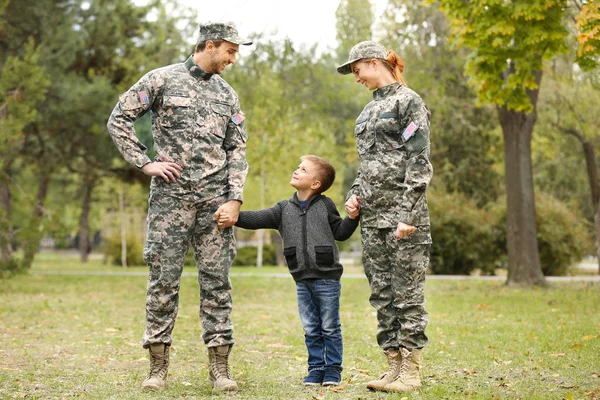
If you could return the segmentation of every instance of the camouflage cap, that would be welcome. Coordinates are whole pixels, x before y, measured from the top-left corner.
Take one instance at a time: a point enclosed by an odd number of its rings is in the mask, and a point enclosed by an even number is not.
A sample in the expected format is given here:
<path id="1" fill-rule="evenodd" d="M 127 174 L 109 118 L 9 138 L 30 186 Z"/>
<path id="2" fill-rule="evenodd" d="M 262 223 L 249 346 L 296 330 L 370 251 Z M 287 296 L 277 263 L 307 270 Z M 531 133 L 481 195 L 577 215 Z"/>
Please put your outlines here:
<path id="1" fill-rule="evenodd" d="M 199 32 L 199 38 L 198 42 L 202 42 L 208 40 L 223 40 L 240 45 L 251 45 L 252 41 L 240 37 L 234 24 L 230 22 L 210 22 L 200 25 Z"/>
<path id="2" fill-rule="evenodd" d="M 349 53 L 349 57 L 347 62 L 337 67 L 338 72 L 345 75 L 351 73 L 351 65 L 352 63 L 361 59 L 371 59 L 375 58 L 380 59 L 386 59 L 387 55 L 387 51 L 384 46 L 374 41 L 364 41 L 353 46 Z"/>

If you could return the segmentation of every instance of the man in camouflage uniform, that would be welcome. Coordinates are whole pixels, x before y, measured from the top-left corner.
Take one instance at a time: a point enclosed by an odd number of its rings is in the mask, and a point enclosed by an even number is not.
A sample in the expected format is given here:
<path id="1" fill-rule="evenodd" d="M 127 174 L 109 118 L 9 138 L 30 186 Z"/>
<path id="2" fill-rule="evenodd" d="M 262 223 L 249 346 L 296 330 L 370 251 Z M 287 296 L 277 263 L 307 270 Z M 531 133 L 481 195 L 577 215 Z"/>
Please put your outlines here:
<path id="1" fill-rule="evenodd" d="M 356 120 L 355 135 L 360 162 L 358 175 L 348 194 L 346 208 L 349 213 L 360 207 L 364 268 L 371 287 L 370 302 L 377 311 L 378 326 L 377 340 L 387 357 L 390 368 L 380 379 L 368 382 L 367 387 L 374 390 L 408 392 L 420 387 L 421 350 L 427 342 L 425 330 L 429 317 L 425 309 L 424 285 L 429 259 L 431 240 L 426 190 L 433 173 L 429 159 L 430 151 L 429 111 L 419 95 L 405 86 L 401 76 L 404 64 L 392 51 L 388 52 L 381 44 L 367 40 L 351 48 L 349 61 L 337 68 L 341 74 L 354 73 L 357 82 L 374 91 L 373 97 Z"/>
<path id="2" fill-rule="evenodd" d="M 229 273 L 235 254 L 235 240 L 232 226 L 237 221 L 247 172 L 246 151 L 247 135 L 237 93 L 219 76 L 226 66 L 235 62 L 239 45 L 251 45 L 250 41 L 241 39 L 232 23 L 209 23 L 200 26 L 200 37 L 194 53 L 184 62 L 150 71 L 120 97 L 108 121 L 108 131 L 123 157 L 152 178 L 149 200 L 147 239 L 143 255 L 149 269 L 146 308 L 147 327 L 143 337 L 143 347 L 150 350 L 150 373 L 141 386 L 145 389 L 160 389 L 166 386 L 172 332 L 178 309 L 178 295 L 185 256 L 189 247 L 193 246 L 200 287 L 200 315 L 203 327 L 203 339 L 208 349 L 210 365 L 209 379 L 218 390 L 237 390 L 237 385 L 229 372 L 228 357 L 233 342 L 233 326 L 230 320 L 232 306 Z M 152 111 L 152 129 L 157 157 L 153 163 L 145 153 L 146 148 L 136 137 L 134 122 L 148 111 Z M 219 227 L 213 217 L 222 210 L 231 218 Z"/>

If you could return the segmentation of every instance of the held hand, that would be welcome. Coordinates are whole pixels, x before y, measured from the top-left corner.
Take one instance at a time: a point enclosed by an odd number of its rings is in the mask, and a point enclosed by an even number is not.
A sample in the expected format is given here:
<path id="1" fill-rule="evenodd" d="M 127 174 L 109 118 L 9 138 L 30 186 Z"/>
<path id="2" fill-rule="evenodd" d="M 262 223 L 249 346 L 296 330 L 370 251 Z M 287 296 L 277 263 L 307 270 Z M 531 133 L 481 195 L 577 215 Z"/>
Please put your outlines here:
<path id="1" fill-rule="evenodd" d="M 212 219 L 217 220 L 218 228 L 224 229 L 233 226 L 237 222 L 241 205 L 241 202 L 237 200 L 231 200 L 220 206 L 214 214 Z"/>
<path id="2" fill-rule="evenodd" d="M 355 219 L 359 215 L 360 207 L 360 197 L 355 195 L 353 195 L 346 201 L 345 205 L 345 209 L 351 219 Z"/>
<path id="3" fill-rule="evenodd" d="M 147 164 L 142 167 L 142 171 L 147 175 L 152 176 L 158 176 L 162 177 L 164 181 L 168 183 L 171 181 L 176 183 L 176 178 L 180 178 L 180 173 L 178 173 L 184 169 L 179 165 L 172 162 L 152 162 Z"/>
<path id="4" fill-rule="evenodd" d="M 406 237 L 415 232 L 416 228 L 415 226 L 409 225 L 402 222 L 399 222 L 396 230 L 394 234 L 394 238 L 400 239 Z"/>

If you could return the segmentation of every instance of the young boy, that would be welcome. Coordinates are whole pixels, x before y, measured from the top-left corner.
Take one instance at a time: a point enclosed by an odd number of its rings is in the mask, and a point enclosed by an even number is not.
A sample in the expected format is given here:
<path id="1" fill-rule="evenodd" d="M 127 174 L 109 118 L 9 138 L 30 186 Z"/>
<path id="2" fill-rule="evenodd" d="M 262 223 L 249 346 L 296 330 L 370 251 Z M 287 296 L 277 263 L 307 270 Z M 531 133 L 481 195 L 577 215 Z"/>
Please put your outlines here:
<path id="1" fill-rule="evenodd" d="M 304 386 L 335 386 L 340 384 L 341 380 L 343 345 L 339 313 L 340 281 L 343 269 L 339 261 L 339 251 L 335 240 L 343 241 L 348 239 L 354 232 L 358 224 L 358 211 L 353 212 L 349 217 L 341 218 L 332 200 L 321 194 L 330 188 L 335 178 L 335 169 L 329 162 L 317 156 L 304 155 L 297 169 L 293 173 L 290 183 L 297 191 L 289 200 L 282 200 L 271 208 L 255 211 L 242 211 L 236 226 L 248 229 L 277 229 L 282 237 L 285 256 L 289 270 L 296 283 L 299 314 L 305 334 L 305 341 L 308 352 L 308 374 L 304 379 Z"/>

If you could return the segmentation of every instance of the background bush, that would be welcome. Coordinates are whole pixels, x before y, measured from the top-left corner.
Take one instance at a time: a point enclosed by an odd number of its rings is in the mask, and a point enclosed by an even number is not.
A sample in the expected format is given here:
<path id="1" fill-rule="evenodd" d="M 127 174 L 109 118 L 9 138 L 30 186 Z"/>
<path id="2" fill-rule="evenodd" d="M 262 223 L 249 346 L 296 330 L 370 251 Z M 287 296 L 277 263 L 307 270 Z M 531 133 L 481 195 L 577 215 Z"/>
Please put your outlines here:
<path id="1" fill-rule="evenodd" d="M 129 234 L 127 237 L 127 243 L 126 247 L 127 251 L 127 266 L 141 265 L 145 265 L 143 258 L 143 245 L 141 239 L 138 235 Z M 104 239 L 103 249 L 104 257 L 109 260 L 112 264 L 120 266 L 121 264 L 121 241 L 120 234 L 115 234 Z"/>
<path id="2" fill-rule="evenodd" d="M 493 274 L 502 259 L 502 248 L 496 239 L 498 234 L 495 225 L 496 218 L 493 212 L 478 208 L 475 202 L 458 193 L 448 193 L 438 190 L 429 192 L 428 199 L 431 221 L 431 231 L 433 240 L 430 267 L 434 274 L 469 275 L 474 269 L 479 268 L 485 274 Z"/>
<path id="3" fill-rule="evenodd" d="M 256 266 L 257 248 L 256 246 L 245 246 L 237 249 L 237 255 L 232 265 L 239 266 Z M 275 247 L 270 244 L 263 244 L 263 265 L 277 265 Z"/>
<path id="4" fill-rule="evenodd" d="M 540 193 L 535 196 L 536 206 L 536 221 L 538 245 L 542 272 L 547 276 L 563 276 L 568 275 L 568 267 L 581 260 L 587 252 L 593 253 L 593 242 L 588 232 L 593 231 L 589 226 L 589 222 L 572 211 L 562 202 L 547 194 Z M 498 240 L 506 253 L 506 205 L 500 205 L 498 214 L 497 229 L 499 235 Z"/>

